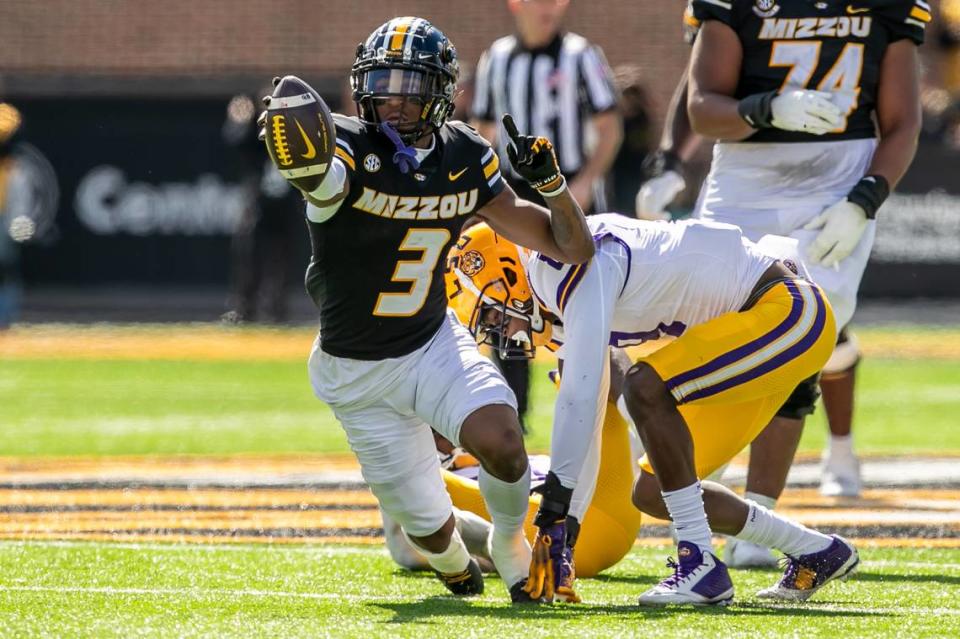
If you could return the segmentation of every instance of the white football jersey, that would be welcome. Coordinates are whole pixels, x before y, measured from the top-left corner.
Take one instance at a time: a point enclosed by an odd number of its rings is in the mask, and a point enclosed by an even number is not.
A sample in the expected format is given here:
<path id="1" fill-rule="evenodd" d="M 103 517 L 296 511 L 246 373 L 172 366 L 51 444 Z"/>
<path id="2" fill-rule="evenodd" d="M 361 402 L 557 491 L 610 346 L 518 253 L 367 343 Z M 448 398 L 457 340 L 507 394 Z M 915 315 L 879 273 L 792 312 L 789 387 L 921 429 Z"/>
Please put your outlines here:
<path id="1" fill-rule="evenodd" d="M 599 439 L 609 383 L 608 345 L 623 346 L 657 340 L 666 336 L 677 337 L 691 327 L 741 308 L 760 278 L 776 259 L 742 236 L 736 226 L 698 221 L 648 222 L 606 213 L 586 218 L 597 244 L 596 254 L 588 264 L 566 265 L 534 252 L 526 255 L 525 266 L 532 288 L 543 306 L 561 319 L 563 345 L 557 356 L 565 362 L 556 404 L 551 449 L 552 469 L 564 486 L 575 489 L 574 500 L 583 499 L 593 492 L 599 456 Z"/>
<path id="2" fill-rule="evenodd" d="M 563 320 L 565 336 L 573 329 L 567 317 L 587 270 L 600 261 L 612 260 L 618 264 L 622 277 L 616 299 L 612 299 L 609 345 L 621 347 L 679 335 L 688 328 L 742 307 L 756 283 L 775 259 L 744 238 L 738 228 L 731 225 L 690 220 L 670 223 L 643 221 L 612 214 L 587 217 L 588 225 L 598 243 L 597 255 L 590 266 L 561 264 L 537 253 L 532 253 L 525 264 L 531 284 L 542 305 Z M 601 308 L 591 308 L 591 314 L 601 314 Z"/>

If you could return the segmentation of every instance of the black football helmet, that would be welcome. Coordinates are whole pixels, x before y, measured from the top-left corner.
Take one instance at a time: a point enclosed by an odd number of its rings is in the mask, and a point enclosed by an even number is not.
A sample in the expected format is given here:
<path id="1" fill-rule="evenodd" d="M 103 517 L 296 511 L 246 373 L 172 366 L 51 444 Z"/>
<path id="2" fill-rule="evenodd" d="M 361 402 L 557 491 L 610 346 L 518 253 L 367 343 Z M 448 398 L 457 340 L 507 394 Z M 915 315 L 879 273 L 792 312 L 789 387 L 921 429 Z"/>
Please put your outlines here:
<path id="1" fill-rule="evenodd" d="M 456 50 L 447 37 L 427 20 L 414 17 L 399 17 L 391 20 L 380 26 L 362 43 L 358 45 L 356 58 L 351 71 L 352 98 L 357 103 L 359 117 L 364 124 L 375 127 L 380 124 L 376 108 L 378 102 L 396 98 L 416 101 L 421 108 L 418 122 L 403 124 L 398 131 L 403 142 L 410 145 L 425 134 L 442 126 L 452 112 L 459 72 Z"/>

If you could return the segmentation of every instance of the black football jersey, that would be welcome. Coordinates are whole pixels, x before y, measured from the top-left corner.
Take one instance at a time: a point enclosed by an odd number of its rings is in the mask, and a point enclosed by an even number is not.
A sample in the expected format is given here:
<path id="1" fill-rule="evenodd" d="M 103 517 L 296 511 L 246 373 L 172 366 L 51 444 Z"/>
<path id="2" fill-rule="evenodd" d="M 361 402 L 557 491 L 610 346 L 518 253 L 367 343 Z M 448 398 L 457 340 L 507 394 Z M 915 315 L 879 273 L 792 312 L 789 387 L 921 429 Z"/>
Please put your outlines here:
<path id="1" fill-rule="evenodd" d="M 505 188 L 497 156 L 487 142 L 464 122 L 447 122 L 434 137 L 435 147 L 416 170 L 403 174 L 393 160 L 396 149 L 385 135 L 368 129 L 355 118 L 337 114 L 334 118 L 337 131 L 336 155 L 346 164 L 351 188 L 335 214 L 323 223 L 308 221 L 313 253 L 306 275 L 306 288 L 321 312 L 320 341 L 322 350 L 335 356 L 363 360 L 377 360 L 406 355 L 426 343 L 440 327 L 447 311 L 442 264 L 463 223 Z"/>
<path id="2" fill-rule="evenodd" d="M 739 99 L 752 94 L 791 87 L 828 91 L 834 94 L 832 101 L 848 114 L 844 129 L 821 136 L 772 128 L 760 130 L 746 140 L 752 142 L 800 142 L 871 138 L 877 136 L 872 115 L 876 105 L 881 60 L 888 44 L 901 39 L 911 39 L 919 45 L 923 42 L 925 26 L 931 19 L 929 4 L 920 0 L 691 0 L 684 21 L 688 34 L 706 20 L 719 20 L 735 30 L 743 46 L 742 71 L 735 97 Z"/>

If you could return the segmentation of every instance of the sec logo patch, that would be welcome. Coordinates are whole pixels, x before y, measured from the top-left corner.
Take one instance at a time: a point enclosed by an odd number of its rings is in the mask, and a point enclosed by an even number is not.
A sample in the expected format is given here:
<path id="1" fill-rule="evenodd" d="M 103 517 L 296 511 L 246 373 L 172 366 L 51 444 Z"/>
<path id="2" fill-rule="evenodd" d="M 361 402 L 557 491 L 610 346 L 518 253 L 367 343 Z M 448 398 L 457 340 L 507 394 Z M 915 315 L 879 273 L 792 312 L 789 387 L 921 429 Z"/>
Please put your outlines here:
<path id="1" fill-rule="evenodd" d="M 380 170 L 381 166 L 381 162 L 378 156 L 370 152 L 364 159 L 362 164 L 367 172 L 374 173 Z"/>

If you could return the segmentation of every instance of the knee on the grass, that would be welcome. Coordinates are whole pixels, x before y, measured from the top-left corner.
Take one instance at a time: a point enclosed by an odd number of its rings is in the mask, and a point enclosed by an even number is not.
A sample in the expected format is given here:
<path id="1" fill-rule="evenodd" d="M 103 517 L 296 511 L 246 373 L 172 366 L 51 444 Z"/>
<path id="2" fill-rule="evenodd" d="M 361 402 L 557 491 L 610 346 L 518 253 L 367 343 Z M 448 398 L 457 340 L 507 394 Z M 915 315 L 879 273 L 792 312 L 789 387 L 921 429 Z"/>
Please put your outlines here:
<path id="1" fill-rule="evenodd" d="M 631 367 L 625 377 L 623 385 L 623 395 L 628 409 L 635 422 L 639 423 L 644 420 L 645 416 L 655 410 L 675 403 L 665 384 L 653 367 L 644 362 L 638 362 Z"/>

